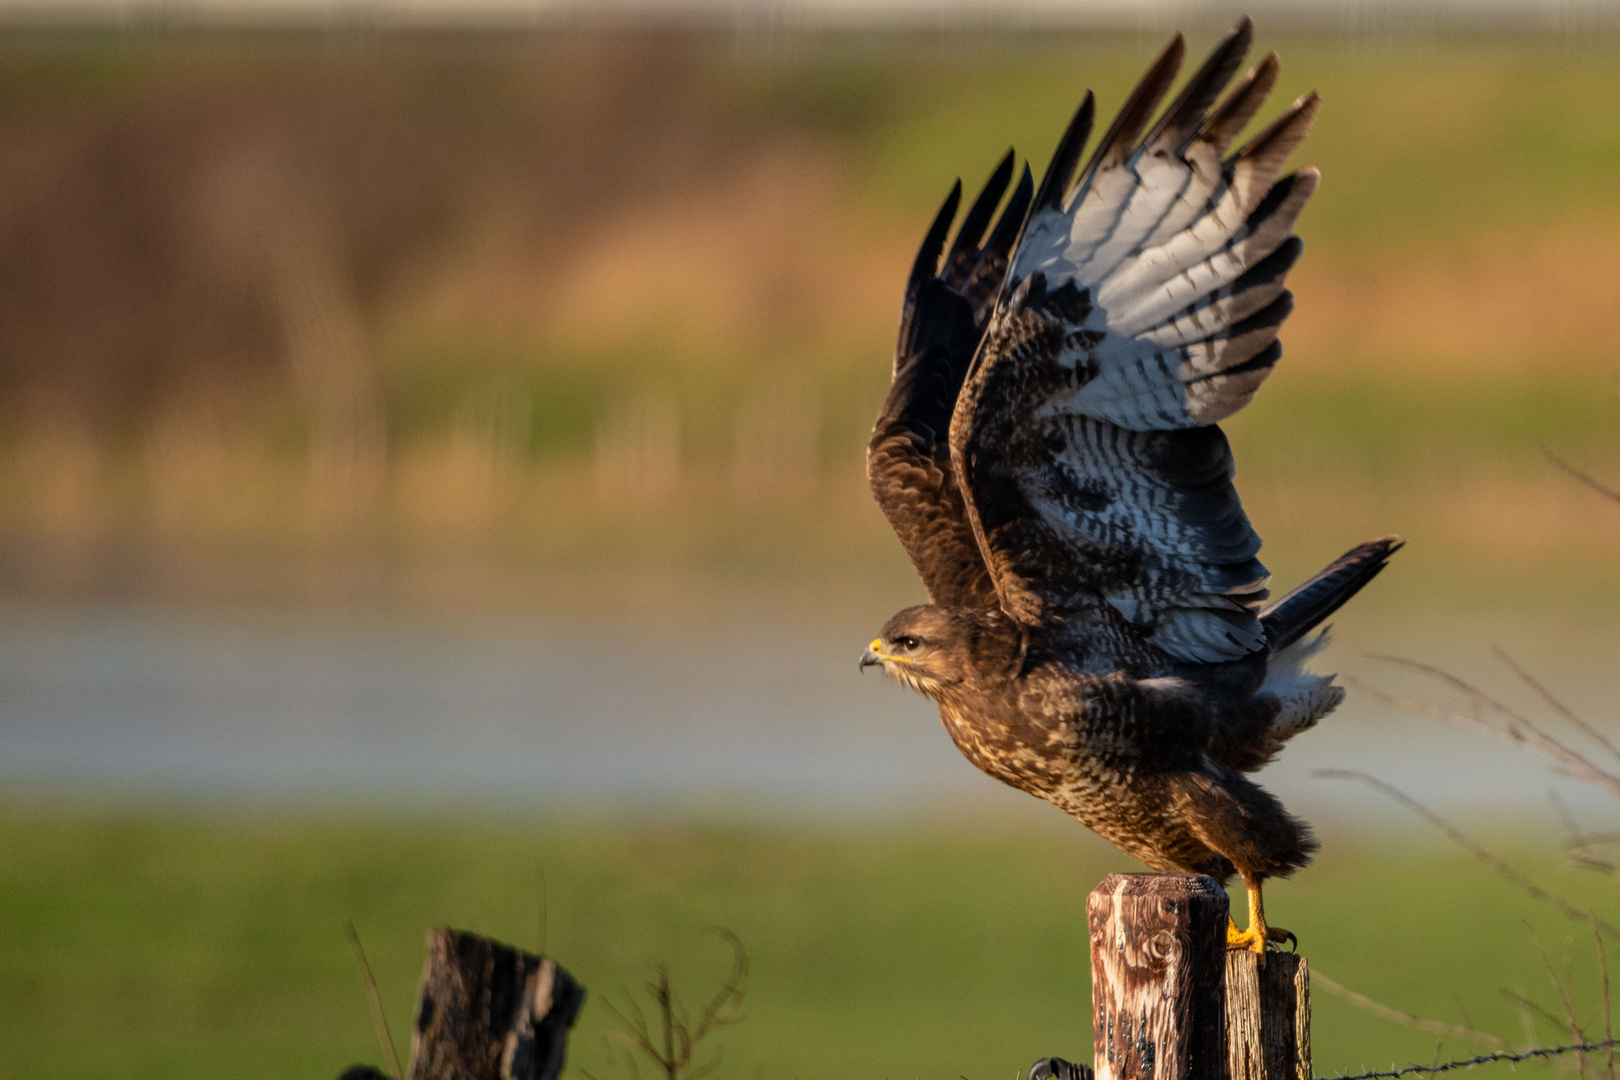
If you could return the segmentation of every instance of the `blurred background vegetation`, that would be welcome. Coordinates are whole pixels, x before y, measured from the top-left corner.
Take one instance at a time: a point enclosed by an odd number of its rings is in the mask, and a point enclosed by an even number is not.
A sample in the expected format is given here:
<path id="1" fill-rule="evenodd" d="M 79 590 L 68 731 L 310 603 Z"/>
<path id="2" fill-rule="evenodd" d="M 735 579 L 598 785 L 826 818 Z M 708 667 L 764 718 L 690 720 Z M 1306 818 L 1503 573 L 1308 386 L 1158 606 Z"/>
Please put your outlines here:
<path id="1" fill-rule="evenodd" d="M 341 779 L 298 796 L 160 782 L 131 793 L 107 776 L 31 770 L 18 749 L 71 728 L 70 676 L 100 688 L 104 726 L 74 729 L 88 746 L 119 746 L 122 712 L 162 678 L 137 663 L 101 678 L 166 612 L 207 608 L 224 627 L 273 615 L 288 634 L 356 612 L 364 650 L 447 619 L 540 622 L 606 659 L 577 676 L 588 693 L 641 659 L 601 627 L 642 626 L 670 640 L 724 640 L 715 664 L 680 676 L 724 686 L 732 667 L 781 658 L 810 626 L 856 651 L 878 621 L 921 591 L 863 485 L 863 442 L 885 388 L 905 266 L 952 177 L 974 186 L 1010 143 L 1040 168 L 1085 87 L 1114 107 L 1166 35 L 1159 30 L 961 26 L 851 30 L 586 20 L 530 31 L 15 29 L 0 35 L 0 597 L 8 655 L 0 691 L 0 1077 L 333 1076 L 350 1061 L 379 1059 L 339 925 L 352 918 L 371 949 L 396 1032 L 406 1031 L 423 932 L 449 922 L 536 946 L 544 906 L 547 948 L 598 996 L 621 995 L 660 957 L 700 993 L 730 960 L 705 926 L 735 928 L 755 957 L 744 1022 L 725 1031 L 722 1076 L 1005 1076 L 1043 1055 L 1088 1056 L 1083 896 L 1103 874 L 1135 865 L 1073 826 L 1012 803 L 910 804 L 828 823 L 841 789 L 835 766 L 813 813 L 755 798 L 716 810 L 608 785 L 586 811 L 563 812 L 544 783 L 439 813 L 444 794 L 396 789 L 386 807 L 354 806 Z M 1611 722 L 1620 510 L 1549 466 L 1543 447 L 1599 477 L 1620 478 L 1620 38 L 1573 23 L 1535 30 L 1425 24 L 1378 32 L 1332 20 L 1260 32 L 1284 63 L 1273 108 L 1314 87 L 1326 103 L 1302 156 L 1326 181 L 1298 227 L 1307 244 L 1277 377 L 1230 425 L 1243 497 L 1283 587 L 1365 538 L 1399 531 L 1411 545 L 1342 622 L 1355 649 L 1482 658 L 1488 634 L 1574 673 L 1575 695 Z M 1555 950 L 1567 931 L 1468 863 L 1343 802 L 1327 819 L 1323 865 L 1276 889 L 1273 909 L 1324 973 L 1392 1004 L 1523 1039 L 1499 987 L 1547 986 L 1520 919 L 1535 918 Z M 1320 1072 L 1433 1057 L 1436 1041 L 1320 996 L 1315 1047 Z M 1477 785 L 1495 840 L 1563 888 L 1550 811 L 1492 798 L 1508 766 Z M 606 1080 L 624 1072 L 598 1040 L 612 1017 L 587 1005 L 573 1061 Z M 153 708 L 197 711 L 196 735 L 246 722 L 225 696 L 176 693 Z M 93 644 L 38 679 L 56 620 L 83 618 Z M 426 721 L 450 741 L 476 738 L 478 710 L 452 701 Z M 1401 754 L 1406 728 L 1358 727 L 1349 708 L 1336 729 Z M 1450 743 L 1422 760 L 1455 786 L 1475 759 Z M 411 737 L 383 726 L 354 745 L 383 762 Z M 676 724 L 651 692 L 636 710 L 647 733 Z M 1596 1000 L 1588 946 L 1576 946 L 1584 1007 Z M 331 718 L 297 705 L 309 739 Z M 588 724 L 564 709 L 544 718 L 561 730 Z M 254 677 L 298 682 L 276 659 Z M 1193 23 L 1195 55 L 1219 28 Z"/>
<path id="2" fill-rule="evenodd" d="M 761 40 L 699 31 L 621 29 L 542 34 L 14 37 L 0 53 L 0 472 L 4 583 L 17 593 L 283 596 L 288 588 L 429 595 L 448 564 L 481 568 L 461 583 L 475 603 L 586 578 L 649 574 L 690 578 L 909 586 L 909 572 L 861 484 L 863 442 L 885 384 L 903 269 L 951 177 L 975 184 L 1010 144 L 1041 165 L 1082 89 L 1119 101 L 1160 33 L 790 34 Z M 1307 243 L 1281 377 L 1232 424 L 1244 496 L 1282 579 L 1306 572 L 1371 529 L 1410 536 L 1402 595 L 1415 604 L 1586 602 L 1620 582 L 1610 511 L 1574 485 L 1550 482 L 1539 444 L 1596 472 L 1620 472 L 1620 404 L 1610 382 L 1620 283 L 1610 257 L 1620 233 L 1620 75 L 1609 39 L 1475 34 L 1363 39 L 1301 33 L 1261 39 L 1285 57 L 1278 102 L 1315 87 L 1327 103 L 1304 155 L 1327 180 L 1299 228 Z M 327 561 L 372 572 L 311 574 Z"/>

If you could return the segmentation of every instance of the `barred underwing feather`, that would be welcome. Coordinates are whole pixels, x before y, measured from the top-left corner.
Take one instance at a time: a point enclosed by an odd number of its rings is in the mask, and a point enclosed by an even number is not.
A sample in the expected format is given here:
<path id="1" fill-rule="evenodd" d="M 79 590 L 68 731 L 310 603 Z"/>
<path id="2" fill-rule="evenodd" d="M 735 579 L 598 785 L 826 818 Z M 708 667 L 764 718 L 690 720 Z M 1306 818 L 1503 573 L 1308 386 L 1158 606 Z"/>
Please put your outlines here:
<path id="1" fill-rule="evenodd" d="M 1313 169 L 1305 169 L 1277 186 L 1287 185 L 1287 195 L 1263 215 L 1255 213 L 1229 238 L 1228 243 L 1197 263 L 1187 266 L 1141 295 L 1122 294 L 1112 301 L 1116 306 L 1109 309 L 1110 297 L 1099 295 L 1099 303 L 1110 311 L 1110 329 L 1131 337 L 1230 284 L 1279 248 L 1291 235 L 1293 223 L 1318 184 L 1319 174 Z"/>
<path id="2" fill-rule="evenodd" d="M 1220 158 L 1276 81 L 1277 61 L 1269 56 L 1216 105 L 1252 36 L 1246 21 L 1225 39 L 1151 130 L 1148 121 L 1182 60 L 1179 38 L 1159 55 L 1064 198 L 1062 193 L 1080 152 L 1073 135 L 1090 124 L 1072 123 L 1042 184 L 979 353 L 958 397 L 951 423 L 951 455 L 970 521 L 1003 609 L 1027 624 L 1073 619 L 1105 603 L 1172 658 L 1203 663 L 1231 661 L 1266 647 L 1257 612 L 1270 578 L 1257 557 L 1260 545 L 1233 488 L 1230 451 L 1215 424 L 1247 404 L 1282 355 L 1277 334 L 1293 303 L 1284 281 L 1301 248 L 1292 226 L 1319 182 L 1315 169 L 1280 175 L 1318 108 L 1315 94 L 1301 98 L 1227 161 Z"/>
<path id="3" fill-rule="evenodd" d="M 1026 241 L 1020 243 L 1013 274 L 1018 277 L 1061 261 L 1074 265 L 1107 235 L 1135 185 L 1135 175 L 1125 168 L 1139 135 L 1174 80 L 1186 49 L 1183 37 L 1177 33 L 1151 65 L 1117 115 L 1069 192 L 1069 177 L 1089 135 L 1094 99 L 1089 90 L 1079 112 L 1061 141 L 1036 202 Z"/>
<path id="4" fill-rule="evenodd" d="M 1253 69 L 1216 109 L 1181 155 L 1191 173 L 1190 181 L 1174 206 L 1141 245 L 1142 250 L 1151 250 L 1183 230 L 1214 208 L 1227 183 L 1221 160 L 1232 140 L 1250 121 L 1275 83 L 1280 68 L 1274 52 Z"/>
<path id="5" fill-rule="evenodd" d="M 1182 155 L 1204 122 L 1207 111 L 1240 64 L 1252 39 L 1252 22 L 1245 18 L 1215 49 L 1120 170 L 1134 180 L 1134 186 L 1109 235 L 1075 266 L 1077 276 L 1101 281 L 1140 246 L 1170 214 L 1196 180 L 1194 167 Z"/>
<path id="6" fill-rule="evenodd" d="M 1303 250 L 1303 243 L 1296 237 L 1292 237 L 1233 282 L 1170 316 L 1163 322 L 1142 332 L 1135 340 L 1161 346 L 1184 345 L 1205 340 L 1222 332 L 1222 328 L 1240 321 L 1269 306 L 1287 292 L 1285 285 L 1286 274 Z"/>

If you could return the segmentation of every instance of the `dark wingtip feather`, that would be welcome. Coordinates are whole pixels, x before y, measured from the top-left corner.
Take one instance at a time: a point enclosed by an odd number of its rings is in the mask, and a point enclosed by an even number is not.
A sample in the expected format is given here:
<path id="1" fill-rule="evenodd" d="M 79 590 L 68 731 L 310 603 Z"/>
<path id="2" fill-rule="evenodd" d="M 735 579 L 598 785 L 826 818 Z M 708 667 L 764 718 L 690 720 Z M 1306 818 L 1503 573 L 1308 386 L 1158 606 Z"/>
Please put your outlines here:
<path id="1" fill-rule="evenodd" d="M 913 287 L 922 279 L 935 276 L 939 268 L 940 257 L 944 249 L 944 244 L 961 198 L 962 186 L 959 178 L 947 197 L 925 237 L 914 262 L 907 285 Z"/>
<path id="2" fill-rule="evenodd" d="M 1227 146 L 1251 121 L 1276 83 L 1280 72 L 1280 63 L 1276 53 L 1272 52 L 1265 57 L 1233 90 L 1211 115 L 1203 130 L 1203 135 L 1214 143 L 1219 153 L 1224 153 Z"/>
<path id="3" fill-rule="evenodd" d="M 1319 109 L 1321 101 L 1319 94 L 1313 90 L 1297 99 L 1294 103 L 1248 142 L 1232 157 L 1232 161 L 1273 151 L 1273 144 L 1290 151 L 1304 139 Z"/>
<path id="4" fill-rule="evenodd" d="M 1080 178 L 1082 184 L 1101 168 L 1123 161 L 1133 152 L 1138 137 L 1179 72 L 1185 53 L 1185 38 L 1178 32 L 1155 59 L 1135 88 L 1097 147 Z"/>
<path id="5" fill-rule="evenodd" d="M 1150 146 L 1162 136 L 1168 135 L 1170 143 L 1178 151 L 1195 136 L 1204 122 L 1206 112 L 1241 65 L 1252 43 L 1253 35 L 1253 21 L 1245 16 L 1217 45 L 1145 139 L 1143 144 Z"/>
<path id="6" fill-rule="evenodd" d="M 1031 214 L 1058 207 L 1069 186 L 1069 182 L 1078 163 L 1093 124 L 1095 113 L 1095 95 L 1089 89 L 1060 140 L 1034 199 L 1031 209 Z"/>
<path id="7" fill-rule="evenodd" d="M 1019 182 L 984 248 L 987 253 L 993 253 L 1002 257 L 1008 256 L 1017 238 L 1031 204 L 1034 189 L 1031 169 L 1026 161 Z"/>
<path id="8" fill-rule="evenodd" d="M 977 252 L 997 206 L 1010 181 L 1015 161 L 1015 151 L 1009 149 L 985 184 L 964 218 L 951 249 L 948 262 L 951 266 L 969 259 Z"/>

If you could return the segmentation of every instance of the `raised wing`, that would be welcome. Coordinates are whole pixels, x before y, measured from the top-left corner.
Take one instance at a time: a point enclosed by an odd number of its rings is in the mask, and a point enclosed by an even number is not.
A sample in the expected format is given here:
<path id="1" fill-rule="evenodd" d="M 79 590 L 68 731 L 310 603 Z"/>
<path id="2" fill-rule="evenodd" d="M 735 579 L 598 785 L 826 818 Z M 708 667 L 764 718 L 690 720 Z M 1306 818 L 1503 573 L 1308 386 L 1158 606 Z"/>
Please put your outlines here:
<path id="1" fill-rule="evenodd" d="M 1283 278 L 1302 248 L 1292 225 L 1319 180 L 1313 169 L 1279 179 L 1283 163 L 1305 135 L 1318 103 L 1314 94 L 1299 100 L 1237 154 L 1222 158 L 1275 83 L 1278 63 L 1270 55 L 1216 105 L 1250 45 L 1252 27 L 1246 19 L 1221 44 L 1144 137 L 1143 133 L 1180 67 L 1184 46 L 1179 34 L 1152 65 L 1073 184 L 1071 180 L 1090 130 L 1093 105 L 1089 94 L 1063 138 L 1037 194 L 983 346 L 958 400 L 951 427 L 952 453 L 972 520 L 1002 607 L 1027 624 L 1073 618 L 1108 605 L 1168 655 L 1201 663 L 1234 660 L 1266 646 L 1258 615 L 1270 576 L 1256 557 L 1261 546 L 1235 494 L 1230 447 L 1215 422 L 1244 407 L 1280 357 L 1277 330 L 1292 306 Z"/>
<path id="2" fill-rule="evenodd" d="M 1014 158 L 1009 151 L 970 208 L 942 265 L 941 256 L 960 200 L 961 184 L 957 182 L 926 236 L 909 277 L 890 390 L 871 436 L 867 457 L 868 479 L 876 500 L 900 538 L 935 604 L 992 607 L 999 601 L 966 515 L 949 450 L 948 431 L 956 399 L 1002 288 L 1010 253 L 1034 192 L 1028 166 L 993 231 L 984 236 L 1012 177 Z"/>

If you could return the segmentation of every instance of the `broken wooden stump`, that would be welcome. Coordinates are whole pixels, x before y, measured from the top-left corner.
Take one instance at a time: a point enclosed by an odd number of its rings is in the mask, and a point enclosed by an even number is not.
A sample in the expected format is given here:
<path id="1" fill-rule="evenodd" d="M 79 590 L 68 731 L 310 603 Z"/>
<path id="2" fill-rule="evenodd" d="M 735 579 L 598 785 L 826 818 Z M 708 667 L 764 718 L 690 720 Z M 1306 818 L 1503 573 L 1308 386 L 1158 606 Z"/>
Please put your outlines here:
<path id="1" fill-rule="evenodd" d="M 1091 942 L 1094 1066 L 1097 1080 L 1220 1080 L 1225 1066 L 1223 989 L 1228 899 L 1223 889 L 1209 877 L 1193 875 L 1111 874 L 1089 896 L 1087 910 Z"/>
<path id="2" fill-rule="evenodd" d="M 1197 875 L 1115 874 L 1105 879 L 1087 900 L 1091 941 L 1095 1080 L 1308 1080 L 1312 1079 L 1308 964 L 1295 954 L 1270 952 L 1262 965 L 1254 952 L 1225 948 L 1229 899 L 1215 880 Z"/>
<path id="3" fill-rule="evenodd" d="M 1226 957 L 1227 1061 L 1228 1080 L 1312 1080 L 1308 963 L 1302 957 L 1289 953 L 1271 952 L 1262 966 L 1253 952 L 1233 950 Z"/>
<path id="4" fill-rule="evenodd" d="M 429 932 L 411 1046 L 408 1080 L 556 1080 L 561 1075 L 569 1031 L 583 1002 L 585 989 L 553 961 L 470 933 L 441 928 Z M 357 1065 L 346 1071 L 339 1080 L 373 1080 L 387 1075 L 369 1066 Z"/>
<path id="5" fill-rule="evenodd" d="M 553 961 L 466 932 L 440 928 L 429 933 L 411 1052 L 410 1080 L 555 1080 L 561 1073 L 568 1034 L 584 998 L 584 989 Z"/>

